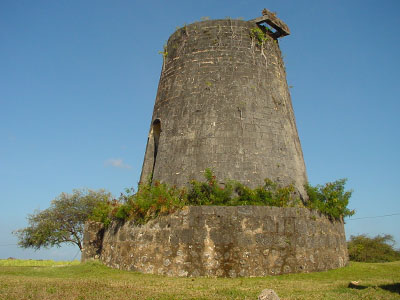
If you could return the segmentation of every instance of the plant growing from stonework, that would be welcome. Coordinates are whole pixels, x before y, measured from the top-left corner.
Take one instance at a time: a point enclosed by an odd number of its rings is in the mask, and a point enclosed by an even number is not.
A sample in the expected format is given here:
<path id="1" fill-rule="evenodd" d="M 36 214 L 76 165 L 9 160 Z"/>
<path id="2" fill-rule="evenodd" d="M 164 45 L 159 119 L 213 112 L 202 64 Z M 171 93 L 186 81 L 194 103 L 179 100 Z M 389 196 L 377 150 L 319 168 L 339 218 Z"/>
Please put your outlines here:
<path id="1" fill-rule="evenodd" d="M 204 175 L 206 182 L 201 182 L 194 180 L 190 181 L 191 187 L 188 193 L 187 200 L 188 205 L 228 205 L 231 203 L 233 192 L 233 186 L 231 181 L 227 181 L 227 183 L 223 186 L 219 185 L 215 176 L 210 169 L 206 169 Z"/>
<path id="2" fill-rule="evenodd" d="M 264 58 L 267 66 L 267 58 L 264 52 L 264 47 L 266 43 L 270 38 L 268 34 L 267 33 L 268 28 L 264 26 L 260 27 L 261 26 L 257 26 L 250 29 L 250 36 L 252 40 L 252 44 L 254 41 L 255 40 L 259 46 L 261 50 L 261 54 Z"/>
<path id="3" fill-rule="evenodd" d="M 259 26 L 250 29 L 250 36 L 251 38 L 256 40 L 258 45 L 262 47 L 263 47 L 266 42 L 269 38 L 268 34 L 261 29 Z"/>
<path id="4" fill-rule="evenodd" d="M 117 200 L 101 203 L 94 210 L 89 219 L 101 222 L 107 226 L 112 220 L 133 220 L 137 223 L 142 224 L 161 215 L 168 215 L 188 205 L 220 205 L 227 206 L 250 205 L 258 205 L 282 207 L 303 206 L 293 185 L 282 186 L 266 178 L 263 185 L 255 188 L 251 188 L 237 181 L 227 180 L 223 184 L 219 183 L 216 177 L 210 169 L 206 169 L 204 175 L 205 181 L 192 180 L 188 190 L 156 181 L 152 183 L 150 179 L 147 183 L 140 184 L 137 193 L 132 189 L 126 189 Z M 354 214 L 354 210 L 347 209 L 348 202 L 352 191 L 345 191 L 344 187 L 346 180 L 342 179 L 325 185 L 312 186 L 307 183 L 306 190 L 310 199 L 304 204 L 309 208 L 317 210 L 333 219 L 339 219 Z"/>
<path id="5" fill-rule="evenodd" d="M 162 55 L 163 59 L 163 64 L 162 68 L 164 71 L 165 66 L 165 62 L 168 55 L 167 46 L 168 45 L 164 45 L 163 47 L 163 51 L 159 51 L 158 53 Z"/>
<path id="6" fill-rule="evenodd" d="M 97 203 L 92 212 L 88 217 L 88 221 L 89 220 L 97 222 L 100 222 L 104 224 L 106 228 L 109 226 L 113 219 L 113 215 L 114 215 L 121 205 L 121 204 L 118 200 L 114 199 L 112 200 L 103 201 L 98 203 Z"/>
<path id="7" fill-rule="evenodd" d="M 340 179 L 333 182 L 330 182 L 323 185 L 312 186 L 308 184 L 305 185 L 305 188 L 309 197 L 308 201 L 306 202 L 306 206 L 310 209 L 315 209 L 328 216 L 332 218 L 337 220 L 341 219 L 345 217 L 354 215 L 355 211 L 351 210 L 347 207 L 351 196 L 353 191 L 345 191 L 345 184 L 348 179 Z"/>
<path id="8" fill-rule="evenodd" d="M 157 181 L 153 184 L 149 183 L 139 185 L 138 191 L 135 195 L 132 188 L 127 190 L 125 194 L 121 194 L 119 200 L 123 203 L 115 213 L 115 217 L 122 220 L 129 219 L 135 220 L 138 223 L 145 223 L 149 220 L 161 215 L 168 215 L 183 207 L 186 203 L 186 190 L 183 188 L 178 188 L 175 186 L 170 187 L 166 184 Z"/>
<path id="9" fill-rule="evenodd" d="M 222 185 L 218 184 L 216 177 L 210 169 L 206 169 L 205 174 L 206 182 L 200 182 L 193 180 L 188 195 L 188 205 L 225 205 L 229 206 L 248 205 L 262 205 L 283 207 L 292 206 L 299 202 L 295 193 L 295 189 L 293 185 L 286 186 L 282 187 L 270 180 L 266 178 L 264 185 L 253 189 L 237 181 L 228 180 Z"/>
<path id="10" fill-rule="evenodd" d="M 235 182 L 234 189 L 237 195 L 232 201 L 238 205 L 261 205 L 283 207 L 294 206 L 299 203 L 299 199 L 295 193 L 295 189 L 293 185 L 284 186 L 280 186 L 269 179 L 264 179 L 264 185 L 252 189 L 238 182 Z"/>

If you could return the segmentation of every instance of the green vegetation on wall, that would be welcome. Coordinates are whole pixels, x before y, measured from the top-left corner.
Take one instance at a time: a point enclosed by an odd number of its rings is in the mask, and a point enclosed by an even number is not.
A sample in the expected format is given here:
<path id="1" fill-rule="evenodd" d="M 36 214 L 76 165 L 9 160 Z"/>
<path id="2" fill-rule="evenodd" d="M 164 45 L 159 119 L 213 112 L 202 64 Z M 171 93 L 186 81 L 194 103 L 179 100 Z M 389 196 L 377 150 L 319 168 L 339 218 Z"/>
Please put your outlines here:
<path id="1" fill-rule="evenodd" d="M 261 46 L 263 46 L 268 39 L 270 39 L 269 35 L 266 33 L 268 29 L 269 28 L 263 27 L 258 26 L 256 27 L 255 27 L 250 30 L 250 36 L 251 38 L 256 40 L 258 45 Z"/>
<path id="2" fill-rule="evenodd" d="M 324 214 L 329 216 L 335 219 L 339 219 L 343 217 L 350 216 L 354 215 L 355 211 L 347 208 L 352 191 L 345 191 L 345 186 L 347 179 L 341 179 L 336 181 L 327 183 L 323 185 L 312 186 L 306 183 L 305 189 L 310 199 L 305 203 L 308 208 L 317 210 Z"/>
<path id="3" fill-rule="evenodd" d="M 112 220 L 134 220 L 138 223 L 144 224 L 149 220 L 161 215 L 168 215 L 185 206 L 192 205 L 221 205 L 228 206 L 251 205 L 259 205 L 283 207 L 304 207 L 317 210 L 333 219 L 340 220 L 344 217 L 353 215 L 354 211 L 347 208 L 348 202 L 352 191 L 345 191 L 345 178 L 322 186 L 305 185 L 310 200 L 303 203 L 299 198 L 293 185 L 282 187 L 268 179 L 264 181 L 264 185 L 253 189 L 233 180 L 228 180 L 223 184 L 219 184 L 217 179 L 210 169 L 206 169 L 205 174 L 205 182 L 191 181 L 189 189 L 173 186 L 171 187 L 164 183 L 156 182 L 152 184 L 148 182 L 140 185 L 137 193 L 132 189 L 127 189 L 117 201 L 109 202 L 108 206 L 101 203 L 94 211 L 93 215 L 88 219 L 101 222 L 108 226 Z"/>

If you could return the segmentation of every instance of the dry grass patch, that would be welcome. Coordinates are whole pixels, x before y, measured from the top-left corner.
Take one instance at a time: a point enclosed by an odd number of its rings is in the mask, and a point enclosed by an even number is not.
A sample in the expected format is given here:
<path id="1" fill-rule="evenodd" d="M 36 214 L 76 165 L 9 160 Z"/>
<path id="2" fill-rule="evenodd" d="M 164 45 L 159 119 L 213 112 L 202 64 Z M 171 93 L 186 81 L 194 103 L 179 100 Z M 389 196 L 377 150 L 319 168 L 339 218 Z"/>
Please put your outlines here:
<path id="1" fill-rule="evenodd" d="M 81 263 L 80 262 L 76 260 L 72 261 L 63 261 L 43 260 L 33 260 L 13 259 L 0 259 L 0 267 L 3 266 L 13 266 L 18 267 L 16 266 L 22 267 L 37 266 L 41 267 L 48 266 L 65 266 L 78 265 Z"/>

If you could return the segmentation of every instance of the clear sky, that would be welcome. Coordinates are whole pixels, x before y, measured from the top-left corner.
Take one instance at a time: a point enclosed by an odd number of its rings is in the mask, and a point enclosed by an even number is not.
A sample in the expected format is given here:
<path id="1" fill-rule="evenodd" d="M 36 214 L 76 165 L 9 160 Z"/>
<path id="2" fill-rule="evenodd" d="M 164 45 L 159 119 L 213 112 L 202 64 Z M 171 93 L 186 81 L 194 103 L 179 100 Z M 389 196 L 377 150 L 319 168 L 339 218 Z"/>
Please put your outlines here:
<path id="1" fill-rule="evenodd" d="M 346 234 L 392 234 L 400 246 L 400 208 L 398 191 L 400 164 L 400 75 L 400 34 L 400 0 L 272 1 L 228 1 L 224 0 L 182 1 L 63 0 L 55 1 L 1 0 L 0 5 L 0 188 L 1 192 L 0 245 L 0 258 L 71 259 L 77 255 L 77 247 L 64 247 L 41 251 L 19 249 L 10 231 L 27 226 L 26 216 L 35 210 L 47 208 L 52 200 L 62 192 L 71 192 L 74 188 L 107 189 L 117 196 L 127 187 L 136 187 L 140 174 L 162 62 L 159 52 L 176 27 L 208 17 L 212 19 L 237 18 L 252 19 L 259 16 L 264 7 L 276 12 L 289 25 L 292 35 L 281 39 L 280 46 L 284 56 L 296 119 L 310 183 L 314 185 L 346 177 L 348 181 L 347 187 L 354 190 L 350 205 L 358 213 L 346 222 Z M 355 219 L 391 214 L 397 215 L 378 218 Z"/>

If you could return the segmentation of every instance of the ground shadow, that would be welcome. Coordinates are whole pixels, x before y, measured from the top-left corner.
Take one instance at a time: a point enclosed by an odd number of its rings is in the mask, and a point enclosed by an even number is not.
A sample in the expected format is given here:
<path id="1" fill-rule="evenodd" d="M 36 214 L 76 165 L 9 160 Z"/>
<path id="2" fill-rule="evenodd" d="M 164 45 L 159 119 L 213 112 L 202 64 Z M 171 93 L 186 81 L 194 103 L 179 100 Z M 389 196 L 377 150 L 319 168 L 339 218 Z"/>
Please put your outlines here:
<path id="1" fill-rule="evenodd" d="M 395 283 L 391 284 L 387 284 L 376 286 L 375 287 L 375 288 L 378 287 L 384 290 L 394 293 L 400 294 L 400 283 Z M 374 287 L 375 286 L 367 285 L 359 285 L 358 283 L 354 283 L 353 282 L 349 283 L 348 287 L 353 289 L 362 290 L 370 287 Z"/>
<path id="2" fill-rule="evenodd" d="M 360 290 L 368 288 L 368 286 L 358 285 L 360 284 L 356 283 L 350 282 L 348 286 L 349 288 L 356 289 Z"/>
<path id="3" fill-rule="evenodd" d="M 379 288 L 386 290 L 391 292 L 400 294 L 400 283 L 392 283 L 394 284 L 390 284 L 380 285 Z"/>

